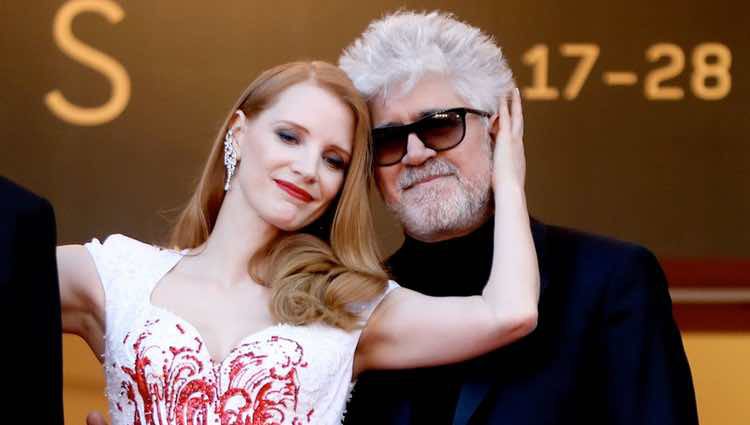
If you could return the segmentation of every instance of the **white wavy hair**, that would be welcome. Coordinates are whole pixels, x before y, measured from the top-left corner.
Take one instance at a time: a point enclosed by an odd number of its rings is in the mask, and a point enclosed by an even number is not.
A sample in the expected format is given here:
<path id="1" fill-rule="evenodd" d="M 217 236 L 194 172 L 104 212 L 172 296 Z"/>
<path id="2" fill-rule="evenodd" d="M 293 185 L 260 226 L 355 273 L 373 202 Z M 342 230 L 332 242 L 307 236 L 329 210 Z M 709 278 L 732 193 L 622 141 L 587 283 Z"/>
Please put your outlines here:
<path id="1" fill-rule="evenodd" d="M 362 95 L 369 101 L 377 96 L 388 97 L 389 91 L 398 86 L 403 93 L 408 93 L 426 73 L 437 73 L 452 79 L 456 90 L 472 107 L 494 113 L 498 110 L 499 101 L 507 96 L 515 85 L 512 74 L 499 46 L 495 44 L 493 37 L 472 26 L 458 20 L 451 14 L 437 11 L 423 12 L 400 10 L 372 22 L 360 37 L 344 50 L 339 59 L 339 65 L 348 75 Z"/>

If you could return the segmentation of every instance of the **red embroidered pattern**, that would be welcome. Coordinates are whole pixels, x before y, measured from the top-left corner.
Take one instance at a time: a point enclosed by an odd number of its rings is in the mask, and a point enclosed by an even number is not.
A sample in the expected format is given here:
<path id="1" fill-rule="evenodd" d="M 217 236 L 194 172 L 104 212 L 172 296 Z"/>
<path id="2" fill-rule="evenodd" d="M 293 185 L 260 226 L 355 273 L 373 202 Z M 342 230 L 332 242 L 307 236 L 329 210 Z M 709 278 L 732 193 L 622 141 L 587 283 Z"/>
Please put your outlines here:
<path id="1" fill-rule="evenodd" d="M 150 345 L 148 340 L 151 333 L 148 329 L 152 321 L 131 345 L 135 353 L 135 362 L 131 367 L 119 366 L 129 379 L 122 381 L 121 386 L 123 393 L 134 407 L 133 424 L 138 425 L 266 425 L 310 423 L 313 411 L 296 414 L 300 385 L 297 368 L 307 368 L 302 346 L 293 340 L 278 336 L 267 336 L 238 345 L 221 363 L 214 362 L 203 348 L 202 340 L 196 336 L 194 346 L 169 347 L 168 351 L 157 345 Z M 164 359 L 160 364 L 155 364 L 151 359 Z M 177 324 L 179 331 L 184 332 Z"/>

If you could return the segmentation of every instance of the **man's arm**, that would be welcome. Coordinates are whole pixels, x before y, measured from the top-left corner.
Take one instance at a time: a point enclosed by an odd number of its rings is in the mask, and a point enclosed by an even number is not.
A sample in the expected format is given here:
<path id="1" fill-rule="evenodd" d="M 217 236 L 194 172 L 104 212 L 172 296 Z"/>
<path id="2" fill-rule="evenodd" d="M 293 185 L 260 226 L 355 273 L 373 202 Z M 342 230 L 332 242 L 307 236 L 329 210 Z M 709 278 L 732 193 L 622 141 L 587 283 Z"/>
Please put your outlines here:
<path id="1" fill-rule="evenodd" d="M 601 335 L 601 346 L 605 356 L 602 366 L 606 380 L 604 388 L 607 392 L 607 424 L 628 424 L 689 425 L 698 423 L 696 404 L 691 374 L 679 331 L 673 318 L 671 301 L 666 280 L 658 261 L 651 252 L 641 247 L 632 247 L 618 268 L 614 270 L 605 302 L 605 314 Z"/>
<path id="2" fill-rule="evenodd" d="M 6 402 L 21 410 L 28 404 L 22 395 L 31 392 L 37 395 L 37 422 L 48 424 L 63 424 L 62 381 L 62 340 L 60 320 L 60 306 L 55 257 L 56 229 L 53 209 L 48 201 L 6 180 L 1 202 L 6 210 L 2 217 L 8 221 L 4 226 L 2 238 L 10 243 L 11 248 L 5 261 L 12 262 L 10 287 L 3 295 L 4 316 L 5 321 L 4 339 L 11 341 L 25 353 L 24 357 L 30 364 L 34 364 L 33 371 L 25 373 L 14 369 L 6 372 L 9 381 L 18 381 L 14 392 L 18 397 L 11 396 Z M 13 357 L 10 353 L 2 359 L 12 362 Z M 41 386 L 37 385 L 40 380 L 45 383 Z"/>

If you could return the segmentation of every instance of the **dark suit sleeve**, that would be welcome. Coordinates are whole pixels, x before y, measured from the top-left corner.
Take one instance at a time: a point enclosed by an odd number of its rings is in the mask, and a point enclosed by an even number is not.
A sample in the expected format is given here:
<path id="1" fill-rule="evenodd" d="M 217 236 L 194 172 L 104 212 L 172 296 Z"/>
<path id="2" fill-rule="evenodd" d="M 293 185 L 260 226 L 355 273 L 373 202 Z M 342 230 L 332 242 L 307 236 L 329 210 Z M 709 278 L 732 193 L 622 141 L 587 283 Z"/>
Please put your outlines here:
<path id="1" fill-rule="evenodd" d="M 623 261 L 613 272 L 604 304 L 604 322 L 600 331 L 601 347 L 604 352 L 601 374 L 606 380 L 608 424 L 625 425 L 637 424 L 684 425 L 698 424 L 695 397 L 691 375 L 680 334 L 672 315 L 671 301 L 665 277 L 657 260 L 652 253 L 642 247 L 631 247 Z"/>
<path id="2" fill-rule="evenodd" d="M 52 424 L 63 424 L 62 391 L 62 351 L 61 313 L 56 258 L 56 227 L 53 209 L 47 200 L 41 199 L 32 207 L 19 215 L 15 243 L 18 254 L 18 279 L 15 283 L 19 292 L 16 320 L 24 326 L 17 326 L 17 338 L 26 353 L 26 362 L 34 366 L 33 379 L 28 376 L 22 386 L 28 386 L 28 392 L 21 391 L 20 394 L 34 394 L 47 403 L 38 413 L 39 423 Z"/>
<path id="3" fill-rule="evenodd" d="M 346 409 L 347 413 L 344 418 L 344 425 L 381 424 L 408 423 L 410 411 L 405 395 L 410 381 L 408 372 L 400 371 L 378 371 L 374 372 L 365 372 L 358 380 Z"/>

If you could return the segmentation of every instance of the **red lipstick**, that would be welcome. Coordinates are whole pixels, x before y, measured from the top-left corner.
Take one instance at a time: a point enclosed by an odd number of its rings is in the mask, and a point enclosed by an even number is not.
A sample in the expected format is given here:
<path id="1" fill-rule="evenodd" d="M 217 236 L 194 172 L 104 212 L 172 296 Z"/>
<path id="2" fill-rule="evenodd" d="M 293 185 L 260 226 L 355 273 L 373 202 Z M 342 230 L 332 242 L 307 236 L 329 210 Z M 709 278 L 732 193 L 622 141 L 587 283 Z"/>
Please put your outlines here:
<path id="1" fill-rule="evenodd" d="M 284 181 L 285 180 L 274 179 L 275 183 L 283 190 L 291 196 L 301 201 L 306 202 L 310 202 L 314 199 L 308 192 L 290 182 Z"/>

